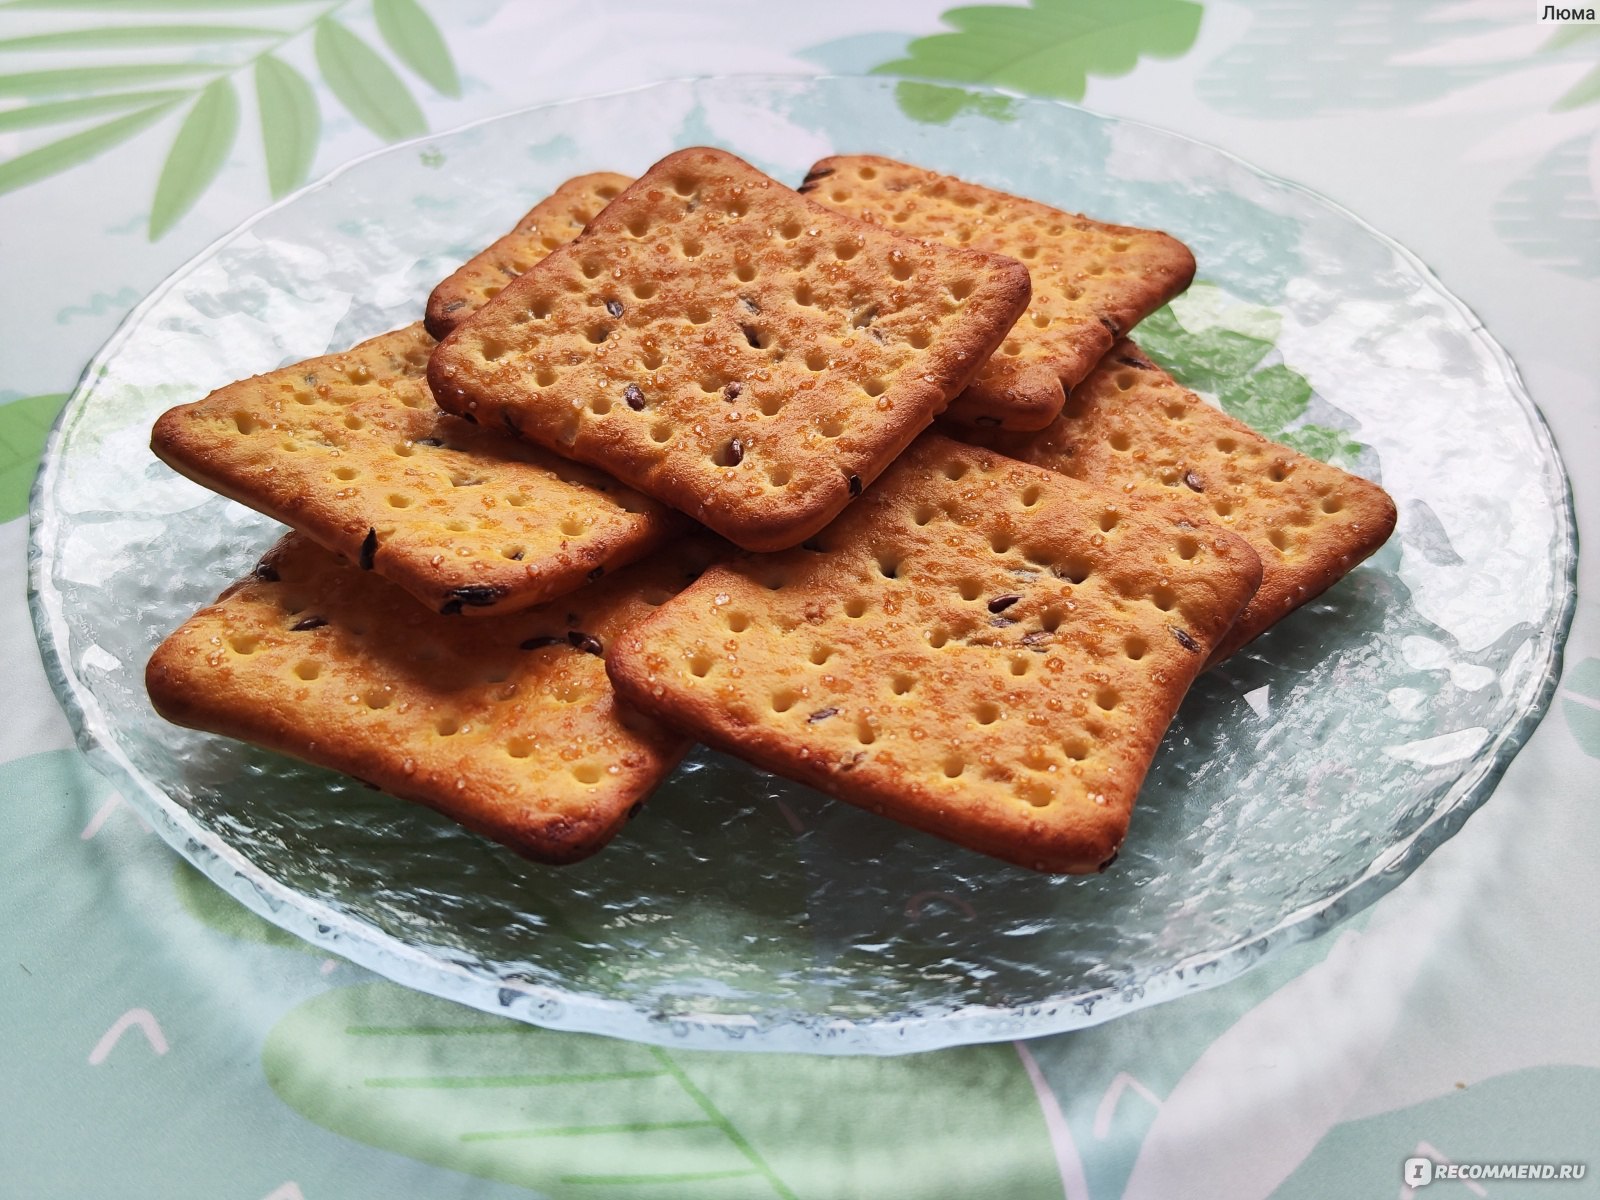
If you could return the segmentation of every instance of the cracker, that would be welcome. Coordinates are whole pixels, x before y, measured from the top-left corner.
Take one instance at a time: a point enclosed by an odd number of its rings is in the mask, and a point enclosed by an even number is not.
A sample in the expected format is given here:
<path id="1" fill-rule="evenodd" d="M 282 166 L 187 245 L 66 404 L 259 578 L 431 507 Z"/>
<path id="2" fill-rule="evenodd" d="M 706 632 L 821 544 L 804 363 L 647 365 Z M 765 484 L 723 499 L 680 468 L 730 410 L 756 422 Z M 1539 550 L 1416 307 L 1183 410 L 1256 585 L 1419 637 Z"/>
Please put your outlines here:
<path id="1" fill-rule="evenodd" d="M 429 380 L 440 406 L 492 425 L 510 424 L 531 440 L 605 470 L 687 513 L 747 549 L 774 550 L 794 545 L 827 523 L 922 431 L 994 349 L 1025 306 L 1030 285 L 1022 264 L 993 255 L 913 242 L 815 205 L 726 152 L 701 148 L 670 154 L 608 206 L 576 241 L 549 254 L 441 343 L 429 362 Z"/>
<path id="2" fill-rule="evenodd" d="M 626 176 L 605 172 L 575 176 L 525 214 L 510 232 L 470 259 L 434 288 L 427 301 L 425 325 L 432 337 L 442 338 L 546 254 L 577 237 L 590 220 L 632 181 Z"/>
<path id="3" fill-rule="evenodd" d="M 192 479 L 307 533 L 321 544 L 397 583 L 435 611 L 481 615 L 517 609 L 563 593 L 642 555 L 685 524 L 679 516 L 609 478 L 492 430 L 484 430 L 436 409 L 422 376 L 433 341 L 418 324 L 369 340 L 342 354 L 315 359 L 226 386 L 200 401 L 167 411 L 155 424 L 151 447 L 165 462 Z"/>
<path id="4" fill-rule="evenodd" d="M 1115 496 L 932 433 L 919 440 L 863 499 L 803 549 L 719 565 L 618 639 L 607 668 L 622 699 L 756 764 L 959 843 L 1037 870 L 1083 873 L 1107 866 L 1125 835 L 1131 807 L 1164 731 L 1186 690 L 1257 584 L 1261 566 L 1245 542 L 1219 528 L 1189 529 L 1119 510 Z"/>
<path id="5" fill-rule="evenodd" d="M 1175 518 L 1218 525 L 1249 541 L 1263 563 L 1263 582 L 1236 625 L 1211 655 L 1218 662 L 1336 582 L 1388 540 L 1397 519 L 1393 501 L 1380 486 L 1266 438 L 1183 387 L 1152 363 L 1134 343 L 1123 339 L 1097 369 L 1072 392 L 1062 416 L 1047 429 L 1035 434 L 962 434 L 1013 457 L 1128 497 L 1136 503 L 1160 505 Z"/>
<path id="6" fill-rule="evenodd" d="M 1196 263 L 1188 247 L 1163 232 L 1104 223 L 952 177 L 875 156 L 839 156 L 818 161 L 800 190 L 851 215 L 918 238 L 1005 254 L 1026 262 L 1034 287 L 1030 308 L 972 384 L 950 406 L 949 417 L 964 424 L 1033 430 L 1045 427 L 1062 408 L 1066 392 L 1084 378 L 1120 335 L 1184 290 L 1192 280 Z"/>
<path id="7" fill-rule="evenodd" d="M 423 803 L 531 858 L 554 863 L 576 861 L 603 846 L 685 751 L 687 743 L 650 720 L 619 707 L 605 674 L 602 655 L 623 629 L 683 586 L 707 560 L 707 546 L 690 542 L 541 607 L 467 623 L 426 611 L 391 584 L 340 559 L 302 535 L 290 533 L 268 553 L 257 568 L 162 642 L 147 667 L 147 689 L 157 712 L 170 721 L 250 742 L 350 774 L 404 799 Z"/>

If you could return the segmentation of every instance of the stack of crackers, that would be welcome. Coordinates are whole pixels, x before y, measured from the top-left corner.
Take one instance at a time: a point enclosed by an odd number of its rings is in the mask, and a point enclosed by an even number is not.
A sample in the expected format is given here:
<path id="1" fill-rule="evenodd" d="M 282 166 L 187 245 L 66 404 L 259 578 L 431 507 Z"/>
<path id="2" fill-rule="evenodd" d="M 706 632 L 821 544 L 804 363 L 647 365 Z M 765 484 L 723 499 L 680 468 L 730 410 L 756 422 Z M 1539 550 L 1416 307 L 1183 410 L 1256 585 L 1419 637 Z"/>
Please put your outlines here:
<path id="1" fill-rule="evenodd" d="M 1167 234 L 1104 223 L 884 158 L 851 155 L 820 161 L 795 190 L 718 149 L 674 152 L 636 180 L 605 174 L 573 179 L 432 292 L 423 323 L 226 387 L 160 417 L 152 446 L 176 470 L 293 527 L 251 573 L 166 639 L 148 665 L 148 692 L 161 715 L 328 766 L 446 814 L 538 861 L 573 862 L 604 846 L 695 739 L 986 854 L 1051 873 L 1103 870 L 1116 855 L 1157 745 L 1194 678 L 1344 575 L 1391 534 L 1395 506 L 1378 486 L 1265 439 L 1180 386 L 1127 339 L 1135 324 L 1188 286 L 1195 260 Z"/>

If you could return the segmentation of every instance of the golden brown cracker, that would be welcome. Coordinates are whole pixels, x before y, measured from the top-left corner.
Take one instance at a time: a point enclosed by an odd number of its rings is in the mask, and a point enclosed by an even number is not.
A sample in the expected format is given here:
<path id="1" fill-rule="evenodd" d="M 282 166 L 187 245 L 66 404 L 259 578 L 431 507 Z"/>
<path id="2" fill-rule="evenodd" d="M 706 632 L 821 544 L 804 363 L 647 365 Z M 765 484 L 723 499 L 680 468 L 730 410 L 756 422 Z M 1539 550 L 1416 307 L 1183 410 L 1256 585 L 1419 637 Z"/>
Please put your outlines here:
<path id="1" fill-rule="evenodd" d="M 163 641 L 147 667 L 147 688 L 155 708 L 167 720 L 250 742 L 356 776 L 399 797 L 425 804 L 531 858 L 554 863 L 574 862 L 602 847 L 684 752 L 687 742 L 617 705 L 601 659 L 620 631 L 681 588 L 706 561 L 708 550 L 697 542 L 674 548 L 547 605 L 466 623 L 427 611 L 391 584 L 292 532 L 265 556 L 258 567 Z"/>
<path id="2" fill-rule="evenodd" d="M 1194 676 L 1256 588 L 1261 566 L 1245 542 L 1217 528 L 1194 529 L 1120 510 L 1114 497 L 1001 455 L 929 434 L 907 451 L 867 495 L 803 548 L 723 563 L 621 636 L 608 657 L 608 670 L 623 699 L 758 765 L 983 852 L 1040 870 L 1077 873 L 1105 867 L 1122 842 L 1134 800 L 1164 731 Z"/>
<path id="3" fill-rule="evenodd" d="M 1188 287 L 1196 264 L 1187 246 L 1162 232 L 1105 223 L 945 175 L 874 155 L 826 157 L 813 166 L 800 190 L 819 201 L 864 220 L 917 238 L 1007 255 L 1024 262 L 1033 278 L 1030 308 L 969 387 L 951 404 L 948 417 L 962 424 L 1032 430 L 1044 428 L 1061 409 L 1066 392 L 1083 379 L 1121 334 Z"/>
<path id="4" fill-rule="evenodd" d="M 513 230 L 470 259 L 432 290 L 427 303 L 425 325 L 434 338 L 442 338 L 546 254 L 579 236 L 586 224 L 632 181 L 628 177 L 607 171 L 579 176 L 567 181 L 523 216 Z"/>
<path id="5" fill-rule="evenodd" d="M 323 545 L 399 584 L 435 611 L 480 614 L 509 611 L 561 594 L 640 556 L 684 524 L 678 515 L 598 472 L 438 411 L 422 378 L 432 338 L 417 324 L 364 342 L 349 351 L 304 362 L 224 387 L 198 402 L 174 408 L 157 420 L 151 440 L 157 456 L 188 477 L 307 533 Z"/>
<path id="6" fill-rule="evenodd" d="M 441 343 L 430 360 L 429 380 L 440 406 L 490 425 L 510 424 L 537 443 L 596 466 L 684 511 L 746 549 L 774 550 L 795 544 L 826 524 L 928 424 L 994 349 L 1027 303 L 1027 272 L 1012 259 L 907 240 L 813 204 L 730 154 L 702 147 L 669 155 L 613 201 L 576 241 L 549 254 Z"/>
<path id="7" fill-rule="evenodd" d="M 1392 500 L 1380 486 L 1269 440 L 1185 388 L 1150 361 L 1134 343 L 1125 339 L 1071 394 L 1063 414 L 1046 430 L 1029 434 L 962 432 L 968 439 L 1145 504 L 1160 504 L 1176 517 L 1225 527 L 1250 543 L 1264 564 L 1261 587 L 1211 657 L 1218 662 L 1334 583 L 1381 546 L 1393 531 L 1397 514 Z"/>

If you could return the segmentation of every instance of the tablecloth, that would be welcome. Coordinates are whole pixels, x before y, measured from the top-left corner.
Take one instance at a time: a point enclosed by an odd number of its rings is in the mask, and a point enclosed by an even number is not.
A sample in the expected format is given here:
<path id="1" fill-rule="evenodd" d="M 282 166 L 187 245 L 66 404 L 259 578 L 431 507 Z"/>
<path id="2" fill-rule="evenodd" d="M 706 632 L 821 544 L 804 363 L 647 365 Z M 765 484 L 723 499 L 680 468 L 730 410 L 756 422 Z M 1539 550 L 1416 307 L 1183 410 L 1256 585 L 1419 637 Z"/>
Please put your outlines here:
<path id="1" fill-rule="evenodd" d="M 193 253 L 274 198 L 383 143 L 545 101 L 676 77 L 737 72 L 877 72 L 1007 86 L 1174 128 L 1325 193 L 1418 253 L 1512 354 L 1571 468 L 1580 533 L 1600 528 L 1600 24 L 1526 0 L 1064 0 L 947 9 L 942 0 L 791 4 L 725 0 L 13 0 L 0 10 L 0 563 L 0 634 L 8 697 L 0 734 L 0 1193 L 20 1197 L 224 1197 L 240 1200 L 564 1197 L 1300 1197 L 1412 1195 L 1403 1162 L 1588 1164 L 1582 1181 L 1437 1180 L 1440 1196 L 1600 1196 L 1600 870 L 1600 618 L 1587 561 L 1558 696 L 1488 803 L 1402 886 L 1366 911 L 1231 983 L 1072 1034 L 888 1059 L 699 1053 L 526 1028 L 410 992 L 293 940 L 236 905 L 169 850 L 82 758 L 42 673 L 24 593 L 28 490 L 47 431 L 84 365 L 136 302 Z"/>

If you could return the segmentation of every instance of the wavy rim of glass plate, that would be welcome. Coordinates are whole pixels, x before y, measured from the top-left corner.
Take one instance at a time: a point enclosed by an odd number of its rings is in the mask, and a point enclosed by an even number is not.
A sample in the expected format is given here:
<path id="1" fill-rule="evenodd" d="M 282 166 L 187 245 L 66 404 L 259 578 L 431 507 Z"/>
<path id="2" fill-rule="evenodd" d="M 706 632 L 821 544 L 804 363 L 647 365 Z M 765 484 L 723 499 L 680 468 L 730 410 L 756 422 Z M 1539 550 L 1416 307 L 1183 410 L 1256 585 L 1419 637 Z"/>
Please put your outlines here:
<path id="1" fill-rule="evenodd" d="M 1074 109 L 1097 121 L 1146 130 L 1206 149 L 1268 182 L 1326 206 L 1395 253 L 1464 319 L 1468 334 L 1488 350 L 1543 449 L 1557 484 L 1556 508 L 1565 564 L 1556 585 L 1563 589 L 1554 627 L 1541 630 L 1543 674 L 1529 703 L 1411 836 L 1389 846 L 1345 889 L 1283 917 L 1273 928 L 1211 952 L 1145 971 L 1089 992 L 1059 996 L 1010 1007 L 969 1006 L 938 1015 L 862 1021 L 826 1019 L 772 1025 L 747 1015 L 654 1015 L 631 1004 L 486 976 L 392 937 L 367 923 L 277 882 L 146 778 L 121 751 L 91 689 L 72 672 L 61 595 L 50 582 L 57 547 L 58 517 L 45 502 L 56 481 L 57 447 L 89 398 L 99 373 L 139 327 L 147 311 L 216 252 L 272 214 L 376 158 L 530 113 L 665 87 L 737 81 L 782 83 L 897 82 L 889 77 L 797 74 L 683 77 L 532 106 L 385 146 L 347 162 L 217 238 L 162 282 L 130 312 L 85 370 L 52 429 L 30 497 L 29 604 L 47 676 L 88 760 L 115 784 L 175 850 L 246 907 L 284 930 L 391 980 L 481 1010 L 557 1030 L 598 1033 L 657 1045 L 817 1053 L 893 1054 L 1044 1035 L 1087 1027 L 1156 1003 L 1232 980 L 1272 952 L 1312 938 L 1371 904 L 1397 886 L 1484 803 L 1548 709 L 1557 686 L 1576 601 L 1577 543 L 1571 484 L 1548 424 L 1528 393 L 1512 360 L 1468 306 L 1449 291 L 1420 258 L 1352 212 L 1312 189 L 1262 170 L 1224 149 L 1150 123 L 1102 114 L 1078 105 L 997 88 L 964 88 L 1023 103 Z"/>

